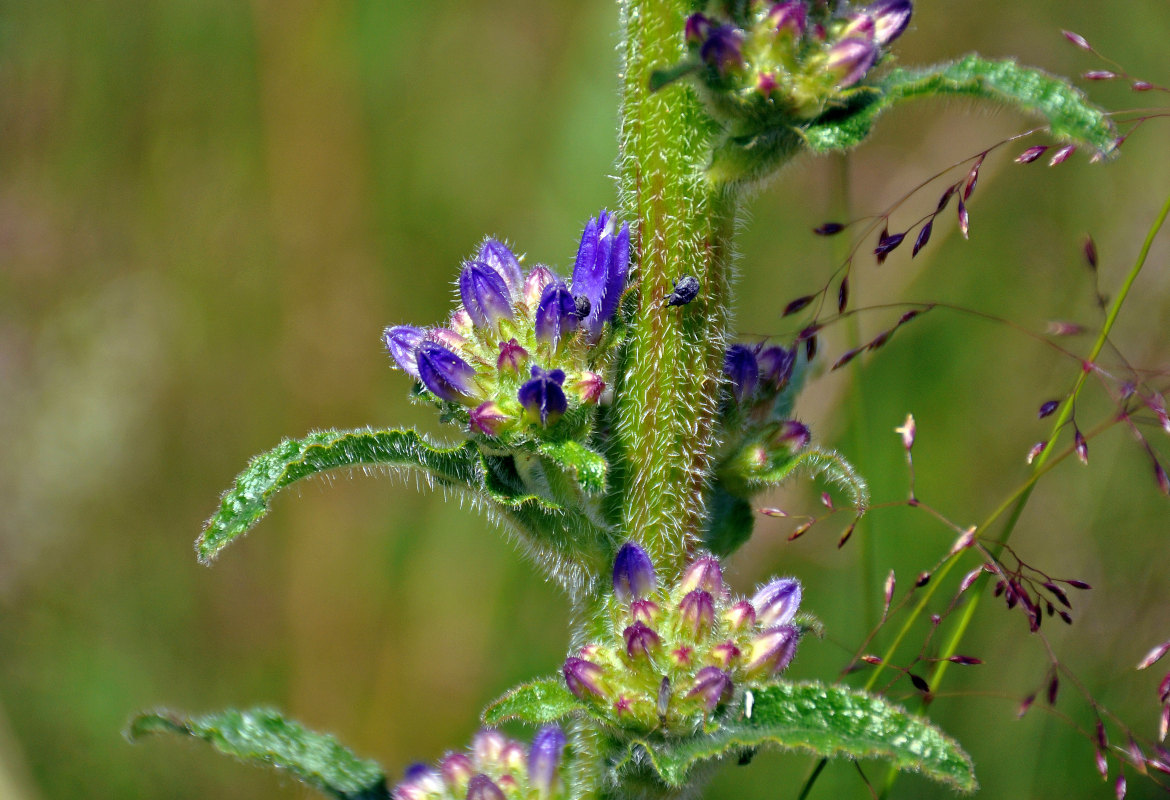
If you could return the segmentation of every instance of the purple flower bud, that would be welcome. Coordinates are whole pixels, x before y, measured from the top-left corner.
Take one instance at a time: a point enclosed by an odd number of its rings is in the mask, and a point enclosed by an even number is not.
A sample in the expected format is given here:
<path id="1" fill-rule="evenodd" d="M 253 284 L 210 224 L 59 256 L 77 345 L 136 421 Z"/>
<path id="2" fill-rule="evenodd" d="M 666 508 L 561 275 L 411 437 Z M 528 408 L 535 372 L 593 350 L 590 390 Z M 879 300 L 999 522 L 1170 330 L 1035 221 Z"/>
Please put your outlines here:
<path id="1" fill-rule="evenodd" d="M 714 596 L 723 597 L 726 593 L 726 588 L 723 582 L 721 566 L 719 560 L 712 556 L 704 556 L 691 563 L 685 571 L 680 582 L 680 592 L 690 592 L 700 588 Z"/>
<path id="2" fill-rule="evenodd" d="M 383 333 L 383 340 L 387 349 L 399 368 L 415 378 L 419 379 L 416 351 L 425 334 L 423 330 L 412 326 L 395 326 L 386 328 Z"/>
<path id="3" fill-rule="evenodd" d="M 404 781 L 424 789 L 430 788 L 436 791 L 443 791 L 441 775 L 424 763 L 415 763 L 408 766 L 404 772 Z"/>
<path id="4" fill-rule="evenodd" d="M 562 388 L 565 378 L 563 370 L 557 369 L 545 371 L 534 364 L 531 369 L 531 379 L 524 383 L 518 391 L 518 400 L 533 421 L 538 421 L 544 427 L 556 422 L 567 411 L 567 400 Z"/>
<path id="5" fill-rule="evenodd" d="M 811 439 L 811 433 L 807 426 L 796 420 L 785 420 L 780 426 L 772 437 L 771 442 L 772 446 L 785 448 L 795 452 L 802 450 L 807 447 Z"/>
<path id="6" fill-rule="evenodd" d="M 792 625 L 784 625 L 767 630 L 752 641 L 752 647 L 744 669 L 750 674 L 760 674 L 770 677 L 776 676 L 788 666 L 794 657 L 799 638 L 799 631 Z"/>
<path id="7" fill-rule="evenodd" d="M 661 639 L 655 631 L 639 621 L 628 627 L 622 632 L 625 639 L 627 655 L 631 658 L 638 658 L 646 655 L 656 648 L 660 643 Z"/>
<path id="8" fill-rule="evenodd" d="M 470 432 L 479 433 L 489 436 L 498 436 L 511 421 L 510 417 L 493 401 L 486 401 L 470 411 Z"/>
<path id="9" fill-rule="evenodd" d="M 722 76 L 726 76 L 728 72 L 743 65 L 742 52 L 742 47 L 744 36 L 743 31 L 731 25 L 721 25 L 711 29 L 708 34 L 700 49 L 700 58 Z"/>
<path id="10" fill-rule="evenodd" d="M 755 90 L 761 95 L 768 98 L 778 87 L 778 82 L 774 73 L 770 72 L 760 72 L 757 78 Z"/>
<path id="11" fill-rule="evenodd" d="M 785 625 L 792 620 L 799 607 L 802 597 L 802 587 L 798 580 L 791 578 L 781 578 L 772 581 L 759 589 L 751 602 L 757 613 L 757 620 L 761 626 L 770 627 Z"/>
<path id="12" fill-rule="evenodd" d="M 572 382 L 572 388 L 577 394 L 582 403 L 594 404 L 599 402 L 606 387 L 605 383 L 599 374 L 589 371 L 582 371 Z"/>
<path id="13" fill-rule="evenodd" d="M 487 775 L 480 773 L 471 778 L 468 785 L 466 800 L 507 800 L 506 796 L 497 784 L 490 779 Z"/>
<path id="14" fill-rule="evenodd" d="M 462 789 L 467 783 L 475 772 L 474 766 L 470 757 L 463 753 L 450 753 L 443 758 L 440 763 L 440 770 L 444 780 L 453 788 Z"/>
<path id="15" fill-rule="evenodd" d="M 731 678 L 724 672 L 715 666 L 702 668 L 696 675 L 695 682 L 686 697 L 697 697 L 708 712 L 712 711 L 721 703 L 730 698 L 733 686 Z"/>
<path id="16" fill-rule="evenodd" d="M 875 25 L 874 37 L 879 45 L 885 46 L 901 35 L 909 24 L 912 13 L 912 0 L 882 0 L 869 6 L 864 10 L 873 18 Z"/>
<path id="17" fill-rule="evenodd" d="M 685 37 L 686 41 L 689 46 L 697 46 L 703 43 L 706 39 L 711 27 L 710 22 L 704 14 L 700 13 L 696 13 L 689 16 L 685 23 Z"/>
<path id="18" fill-rule="evenodd" d="M 615 558 L 613 573 L 613 581 L 614 593 L 621 602 L 630 602 L 644 597 L 656 588 L 657 582 L 654 567 L 649 557 L 643 549 L 634 542 L 627 542 L 619 550 Z"/>
<path id="19" fill-rule="evenodd" d="M 429 391 L 441 399 L 459 403 L 470 404 L 475 401 L 472 395 L 475 370 L 462 359 L 440 344 L 424 340 L 418 347 L 416 351 L 419 378 Z"/>
<path id="20" fill-rule="evenodd" d="M 755 626 L 756 618 L 756 613 L 754 608 L 750 602 L 745 601 L 741 601 L 727 609 L 724 613 L 724 618 L 733 630 L 744 630 L 749 629 Z"/>
<path id="21" fill-rule="evenodd" d="M 575 300 L 566 285 L 560 281 L 556 281 L 545 288 L 537 307 L 535 315 L 535 332 L 538 340 L 551 345 L 555 352 L 562 338 L 570 337 L 578 325 Z"/>
<path id="22" fill-rule="evenodd" d="M 506 342 L 499 342 L 500 351 L 497 360 L 497 370 L 502 373 L 520 374 L 528 358 L 528 353 L 518 342 L 514 337 Z"/>
<path id="23" fill-rule="evenodd" d="M 844 28 L 838 33 L 839 38 L 843 39 L 852 38 L 858 38 L 872 40 L 875 38 L 875 21 L 868 13 L 859 13 L 850 16 L 846 21 Z"/>
<path id="24" fill-rule="evenodd" d="M 645 599 L 642 599 L 633 601 L 630 605 L 631 618 L 649 625 L 654 623 L 657 619 L 660 609 L 657 603 L 651 600 Z"/>
<path id="25" fill-rule="evenodd" d="M 488 264 L 481 261 L 473 261 L 465 264 L 459 278 L 459 286 L 462 302 L 472 321 L 478 327 L 489 327 L 495 324 L 499 319 L 512 318 L 511 293 L 503 276 Z"/>
<path id="26" fill-rule="evenodd" d="M 729 669 L 733 661 L 738 658 L 741 654 L 740 650 L 733 641 L 727 641 L 711 647 L 710 654 L 711 658 L 718 662 L 724 670 Z"/>
<path id="27" fill-rule="evenodd" d="M 588 694 L 597 697 L 604 697 L 605 690 L 601 682 L 603 674 L 602 667 L 592 662 L 579 658 L 571 657 L 565 660 L 563 667 L 563 674 L 568 688 L 578 699 L 585 699 Z"/>
<path id="28" fill-rule="evenodd" d="M 714 604 L 712 596 L 709 592 L 697 589 L 686 594 L 680 602 L 679 609 L 683 628 L 694 638 L 698 638 L 700 634 L 709 629 L 714 622 Z"/>
<path id="29" fill-rule="evenodd" d="M 450 328 L 433 328 L 425 331 L 425 337 L 426 341 L 437 343 L 454 352 L 462 350 L 466 343 L 466 338 Z"/>
<path id="30" fill-rule="evenodd" d="M 557 280 L 556 276 L 544 265 L 536 265 L 526 276 L 523 287 L 523 300 L 531 308 L 535 308 L 547 286 Z"/>
<path id="31" fill-rule="evenodd" d="M 503 734 L 493 729 L 486 728 L 477 731 L 472 741 L 472 751 L 476 766 L 482 769 L 497 763 L 508 740 Z"/>
<path id="32" fill-rule="evenodd" d="M 589 220 L 582 234 L 572 277 L 572 292 L 589 300 L 589 313 L 580 321 L 595 341 L 600 335 L 604 324 L 613 316 L 625 286 L 629 265 L 629 226 L 624 224 L 615 235 L 613 217 L 604 209 L 597 217 Z"/>
<path id="33" fill-rule="evenodd" d="M 527 752 L 521 744 L 513 740 L 508 740 L 505 744 L 501 752 L 499 760 L 500 765 L 507 771 L 512 772 L 517 772 L 525 768 L 527 764 L 528 756 Z"/>
<path id="34" fill-rule="evenodd" d="M 852 36 L 839 41 L 830 48 L 824 68 L 827 74 L 834 78 L 838 88 L 846 88 L 860 81 L 873 65 L 878 55 L 878 46 L 873 40 Z"/>
<path id="35" fill-rule="evenodd" d="M 735 344 L 728 348 L 725 355 L 723 371 L 731 383 L 733 392 L 737 402 L 742 403 L 755 392 L 759 378 L 759 366 L 752 348 L 742 344 Z"/>
<path id="36" fill-rule="evenodd" d="M 793 373 L 796 361 L 796 351 L 787 349 L 781 346 L 771 346 L 763 349 L 756 357 L 761 379 L 778 390 L 782 389 L 789 381 Z"/>
<path id="37" fill-rule="evenodd" d="M 524 280 L 519 261 L 510 248 L 497 240 L 488 237 L 481 246 L 477 260 L 489 266 L 503 278 L 513 298 L 521 294 Z"/>
<path id="38" fill-rule="evenodd" d="M 772 26 L 778 35 L 796 39 L 803 36 L 807 24 L 805 3 L 796 0 L 791 0 L 787 2 L 776 3 L 769 12 L 765 22 L 768 26 Z"/>
<path id="39" fill-rule="evenodd" d="M 537 789 L 540 799 L 552 795 L 557 785 L 558 771 L 567 739 L 559 726 L 552 725 L 541 728 L 534 736 L 528 759 L 528 770 L 529 784 Z"/>
<path id="40" fill-rule="evenodd" d="M 460 305 L 453 312 L 450 318 L 449 327 L 458 334 L 462 336 L 469 335 L 473 329 L 473 324 L 470 317 L 465 308 Z"/>

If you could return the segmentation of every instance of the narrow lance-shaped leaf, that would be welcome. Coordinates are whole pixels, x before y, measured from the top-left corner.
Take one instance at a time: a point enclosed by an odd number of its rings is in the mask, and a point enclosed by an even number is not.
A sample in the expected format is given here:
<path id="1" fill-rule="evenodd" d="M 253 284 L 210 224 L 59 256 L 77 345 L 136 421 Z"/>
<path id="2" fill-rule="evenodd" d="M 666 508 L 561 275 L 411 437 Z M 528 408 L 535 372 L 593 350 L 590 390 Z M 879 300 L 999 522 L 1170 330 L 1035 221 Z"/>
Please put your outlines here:
<path id="1" fill-rule="evenodd" d="M 142 714 L 132 720 L 126 733 L 132 741 L 146 734 L 171 733 L 193 737 L 207 742 L 220 752 L 247 762 L 259 763 L 289 772 L 299 780 L 332 797 L 344 800 L 381 800 L 390 797 L 383 771 L 375 762 L 359 758 L 337 742 L 333 736 L 309 731 L 295 721 L 288 720 L 274 710 L 258 709 L 243 711 L 233 709 L 196 717 L 185 717 L 171 712 L 161 711 Z"/>
<path id="2" fill-rule="evenodd" d="M 589 707 L 570 692 L 561 677 L 541 679 L 515 687 L 488 705 L 482 715 L 483 724 L 490 726 L 497 726 L 505 722 L 516 720 L 535 725 L 541 725 L 561 720 L 580 710 L 588 711 Z"/>
<path id="3" fill-rule="evenodd" d="M 1034 68 L 1022 66 L 1012 60 L 988 60 L 975 55 L 969 55 L 954 63 L 915 69 L 894 69 L 877 83 L 881 93 L 853 113 L 836 113 L 833 119 L 815 121 L 801 131 L 809 146 L 817 152 L 847 149 L 857 145 L 867 136 L 876 118 L 890 107 L 905 100 L 938 96 L 967 96 L 998 102 L 1028 114 L 1043 117 L 1056 139 L 1087 144 L 1097 151 L 1109 155 L 1114 150 L 1117 135 L 1113 124 L 1101 109 L 1089 102 L 1084 93 L 1063 79 Z"/>
<path id="4" fill-rule="evenodd" d="M 972 792 L 977 786 L 971 760 L 958 744 L 924 719 L 910 714 L 880 697 L 844 687 L 808 683 L 784 684 L 751 691 L 738 708 L 732 708 L 713 733 L 675 740 L 635 740 L 618 769 L 637 757 L 636 750 L 643 750 L 662 779 L 672 787 L 684 786 L 690 768 L 701 761 L 733 755 L 765 745 L 829 756 L 887 759 L 899 770 L 912 770 L 964 792 Z"/>

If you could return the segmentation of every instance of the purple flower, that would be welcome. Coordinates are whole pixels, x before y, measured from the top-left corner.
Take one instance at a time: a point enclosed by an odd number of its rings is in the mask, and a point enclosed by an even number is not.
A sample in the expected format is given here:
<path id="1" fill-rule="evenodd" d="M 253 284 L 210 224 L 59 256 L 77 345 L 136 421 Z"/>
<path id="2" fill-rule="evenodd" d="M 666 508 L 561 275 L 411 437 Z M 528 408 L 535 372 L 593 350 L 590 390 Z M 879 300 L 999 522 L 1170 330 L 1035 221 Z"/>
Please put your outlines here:
<path id="1" fill-rule="evenodd" d="M 865 12 L 873 18 L 875 25 L 875 38 L 878 44 L 882 46 L 887 45 L 902 34 L 908 26 L 912 13 L 912 0 L 882 0 L 866 8 Z"/>
<path id="2" fill-rule="evenodd" d="M 744 36 L 743 31 L 731 25 L 721 25 L 711 29 L 700 49 L 700 58 L 718 72 L 720 76 L 724 76 L 733 69 L 742 66 L 742 47 Z"/>
<path id="3" fill-rule="evenodd" d="M 777 345 L 765 348 L 756 356 L 761 378 L 772 385 L 777 390 L 782 389 L 789 381 L 793 373 L 796 361 L 796 352 Z"/>
<path id="4" fill-rule="evenodd" d="M 473 402 L 472 393 L 475 370 L 461 358 L 443 346 L 434 342 L 424 341 L 416 349 L 419 378 L 429 391 L 441 399 L 466 404 Z"/>
<path id="5" fill-rule="evenodd" d="M 494 239 L 487 238 L 481 246 L 478 257 L 479 261 L 484 263 L 497 272 L 504 280 L 513 297 L 519 296 L 522 290 L 524 280 L 518 259 L 506 245 Z"/>
<path id="6" fill-rule="evenodd" d="M 802 597 L 802 587 L 798 580 L 791 578 L 780 578 L 772 581 L 758 590 L 751 602 L 757 613 L 757 619 L 760 625 L 768 627 L 784 625 L 791 621 L 799 607 Z"/>
<path id="7" fill-rule="evenodd" d="M 753 640 L 752 648 L 744 668 L 750 673 L 761 673 L 770 678 L 785 670 L 794 657 L 799 638 L 799 632 L 793 625 L 783 625 L 765 631 Z"/>
<path id="8" fill-rule="evenodd" d="M 830 48 L 825 65 L 825 71 L 835 79 L 838 88 L 846 88 L 860 81 L 874 64 L 878 54 L 878 45 L 871 38 L 851 37 L 840 40 Z"/>
<path id="9" fill-rule="evenodd" d="M 383 333 L 383 340 L 390 354 L 398 366 L 414 378 L 419 379 L 416 351 L 425 334 L 423 330 L 412 326 L 395 326 L 386 328 Z"/>
<path id="10" fill-rule="evenodd" d="M 752 348 L 742 344 L 735 344 L 728 348 L 725 355 L 723 371 L 731 383 L 733 392 L 737 402 L 741 403 L 755 392 L 759 378 L 759 368 L 757 360 Z"/>
<path id="11" fill-rule="evenodd" d="M 578 323 L 575 300 L 564 282 L 557 281 L 545 287 L 535 313 L 535 332 L 538 340 L 550 344 L 555 352 L 563 336 L 567 338 L 576 330 Z"/>
<path id="12" fill-rule="evenodd" d="M 655 631 L 642 622 L 638 621 L 624 629 L 623 633 L 626 643 L 626 653 L 631 658 L 636 658 L 646 655 L 658 646 L 662 640 Z"/>
<path id="13" fill-rule="evenodd" d="M 466 800 L 506 800 L 506 796 L 497 784 L 486 775 L 481 773 L 472 777 L 469 782 Z"/>
<path id="14" fill-rule="evenodd" d="M 473 261 L 465 264 L 459 278 L 459 286 L 462 302 L 474 325 L 485 328 L 494 325 L 498 320 L 512 317 L 511 293 L 504 277 L 493 267 L 482 261 Z"/>
<path id="15" fill-rule="evenodd" d="M 615 558 L 613 573 L 614 594 L 623 602 L 630 602 L 644 597 L 656 588 L 656 575 L 652 562 L 644 550 L 634 542 L 627 542 L 619 550 Z"/>
<path id="16" fill-rule="evenodd" d="M 544 798 L 552 794 L 557 781 L 557 773 L 566 743 L 566 738 L 559 726 L 552 725 L 541 728 L 534 736 L 528 759 L 528 773 L 530 786 L 537 787 L 539 797 Z"/>
<path id="17" fill-rule="evenodd" d="M 723 581 L 720 562 L 714 556 L 705 556 L 698 559 L 688 566 L 684 573 L 680 582 L 680 590 L 685 593 L 698 589 L 704 590 L 714 596 L 723 596 L 726 591 Z"/>
<path id="18" fill-rule="evenodd" d="M 721 703 L 730 698 L 733 686 L 731 679 L 726 673 L 714 666 L 702 668 L 696 675 L 695 682 L 686 697 L 698 697 L 704 707 L 708 712 L 712 711 Z"/>
<path id="19" fill-rule="evenodd" d="M 629 265 L 629 226 L 624 224 L 615 235 L 613 217 L 604 209 L 597 217 L 589 220 L 583 232 L 577 255 L 572 278 L 573 295 L 584 296 L 589 302 L 589 312 L 581 321 L 593 341 L 599 338 L 604 324 L 613 316 L 625 286 Z"/>
<path id="20" fill-rule="evenodd" d="M 539 421 L 543 427 L 554 423 L 567 411 L 567 400 L 562 388 L 565 378 L 565 371 L 558 369 L 544 370 L 534 364 L 531 369 L 531 379 L 524 383 L 518 391 L 518 399 L 531 419 Z"/>
<path id="21" fill-rule="evenodd" d="M 804 3 L 799 0 L 789 0 L 791 1 L 778 3 L 769 11 L 766 22 L 773 27 L 777 34 L 794 38 L 802 37 L 806 27 L 806 11 Z"/>
<path id="22" fill-rule="evenodd" d="M 603 673 L 603 668 L 592 662 L 580 658 L 570 657 L 565 661 L 562 672 L 568 688 L 578 699 L 583 699 L 588 695 L 603 697 L 605 693 L 601 680 Z"/>
<path id="23" fill-rule="evenodd" d="M 712 596 L 709 592 L 697 589 L 685 595 L 680 602 L 679 609 L 683 628 L 690 633 L 692 637 L 697 639 L 701 633 L 710 628 L 714 620 L 714 604 Z"/>

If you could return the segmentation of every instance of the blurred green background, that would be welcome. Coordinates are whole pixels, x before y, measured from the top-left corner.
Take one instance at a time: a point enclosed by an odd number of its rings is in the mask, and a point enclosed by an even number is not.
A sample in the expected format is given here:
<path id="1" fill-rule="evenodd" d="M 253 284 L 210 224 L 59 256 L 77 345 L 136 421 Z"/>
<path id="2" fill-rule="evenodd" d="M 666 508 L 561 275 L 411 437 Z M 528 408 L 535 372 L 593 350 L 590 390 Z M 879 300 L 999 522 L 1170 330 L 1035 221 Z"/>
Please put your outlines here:
<path id="1" fill-rule="evenodd" d="M 229 762 L 194 744 L 158 740 L 130 747 L 120 733 L 133 711 L 164 704 L 193 711 L 271 703 L 396 770 L 466 742 L 483 704 L 520 679 L 553 671 L 565 655 L 566 602 L 486 523 L 455 503 L 387 478 L 343 477 L 304 484 L 211 570 L 197 565 L 190 542 L 248 456 L 313 428 L 408 424 L 444 436 L 428 409 L 406 404 L 406 379 L 390 368 L 378 337 L 385 324 L 434 322 L 446 314 L 458 265 L 486 232 L 506 237 L 533 259 L 568 267 L 583 220 L 614 200 L 617 13 L 612 3 L 155 0 L 0 0 L 0 679 L 0 796 L 5 799 L 309 797 L 291 780 Z M 920 496 L 963 525 L 977 523 L 1027 475 L 1022 455 L 1047 431 L 1034 409 L 1069 386 L 1079 366 L 1009 329 L 937 310 L 906 329 L 864 365 L 857 396 L 846 370 L 813 380 L 798 408 L 820 439 L 843 450 L 871 481 L 877 503 L 904 498 L 907 478 L 894 426 L 915 413 Z M 917 260 L 900 250 L 880 269 L 862 258 L 853 280 L 857 305 L 934 299 L 989 311 L 1037 331 L 1052 317 L 1095 324 L 1092 281 L 1079 256 L 1083 233 L 1097 237 L 1104 292 L 1117 287 L 1170 183 L 1166 125 L 1155 121 L 1135 135 L 1116 164 L 1091 167 L 1081 155 L 1057 169 L 1011 164 L 1015 149 L 989 159 L 971 206 L 971 242 L 961 242 L 948 215 Z M 1155 734 L 1157 676 L 1131 669 L 1150 646 L 1170 636 L 1169 515 L 1142 450 L 1119 425 L 1091 442 L 1091 466 L 1066 463 L 1041 484 L 1014 540 L 1028 562 L 1096 587 L 1076 597 L 1076 625 L 1049 631 L 1056 652 L 1093 693 L 1145 736 Z M 989 601 L 962 649 L 987 664 L 952 671 L 932 713 L 973 752 L 986 798 L 1106 797 L 1088 742 L 1040 708 L 1016 722 L 1016 703 L 1043 682 L 1047 656 L 1018 616 Z M 969 50 L 1013 56 L 1067 75 L 1102 66 L 1061 39 L 1060 28 L 1076 29 L 1138 76 L 1166 83 L 1170 7 L 1162 0 L 1099 3 L 923 1 L 899 50 L 904 63 L 926 63 Z M 869 537 L 877 583 L 894 567 L 904 587 L 949 547 L 953 535 L 921 513 L 881 509 L 843 551 L 830 525 L 788 545 L 786 521 L 761 519 L 756 539 L 732 560 L 728 577 L 743 592 L 773 572 L 799 574 L 829 636 L 804 644 L 792 675 L 832 678 L 863 635 L 880 599 L 864 591 L 861 537 Z M 829 217 L 836 162 L 804 159 L 751 201 L 743 237 L 738 325 L 743 332 L 791 333 L 777 313 L 789 299 L 820 287 L 833 264 L 834 244 L 808 232 Z M 1017 116 L 954 102 L 919 105 L 889 117 L 849 164 L 855 214 L 878 212 L 924 177 L 1026 126 Z M 1162 236 L 1113 337 L 1132 364 L 1164 372 L 1170 362 L 1170 237 Z M 811 759 L 773 753 L 721 772 L 705 797 L 793 798 Z M 812 797 L 869 796 L 852 767 L 833 764 Z M 1093 95 L 1114 109 L 1162 99 L 1098 83 Z M 1109 416 L 1111 407 L 1095 387 L 1077 411 L 1086 430 Z M 1057 709 L 1084 729 L 1093 718 L 1068 681 Z M 804 484 L 771 499 L 788 508 L 815 507 L 815 490 Z M 910 776 L 898 784 L 899 797 L 937 797 L 942 790 Z M 905 225 L 934 208 L 931 188 L 894 219 Z M 848 347 L 844 328 L 825 334 L 826 361 Z M 862 334 L 880 331 L 898 311 L 863 315 Z M 1131 796 L 1163 796 L 1131 773 Z M 1146 429 L 1166 454 L 1166 435 Z"/>

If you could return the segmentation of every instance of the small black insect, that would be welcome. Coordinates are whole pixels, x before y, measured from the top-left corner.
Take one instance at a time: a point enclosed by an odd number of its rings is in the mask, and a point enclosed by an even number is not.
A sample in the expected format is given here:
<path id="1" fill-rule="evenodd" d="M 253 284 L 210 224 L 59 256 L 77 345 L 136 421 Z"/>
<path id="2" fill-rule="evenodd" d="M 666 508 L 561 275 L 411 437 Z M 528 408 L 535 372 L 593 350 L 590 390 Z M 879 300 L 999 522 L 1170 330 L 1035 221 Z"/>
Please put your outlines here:
<path id="1" fill-rule="evenodd" d="M 578 295 L 573 298 L 575 307 L 574 314 L 579 319 L 583 319 L 589 315 L 591 308 L 591 301 L 584 295 Z"/>
<path id="2" fill-rule="evenodd" d="M 699 281 L 695 277 L 687 275 L 674 282 L 673 290 L 665 301 L 665 306 L 680 306 L 688 304 L 696 298 L 700 289 Z"/>

